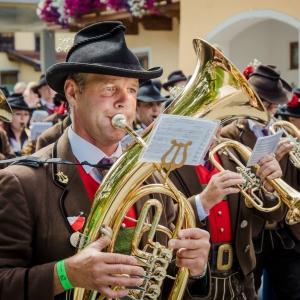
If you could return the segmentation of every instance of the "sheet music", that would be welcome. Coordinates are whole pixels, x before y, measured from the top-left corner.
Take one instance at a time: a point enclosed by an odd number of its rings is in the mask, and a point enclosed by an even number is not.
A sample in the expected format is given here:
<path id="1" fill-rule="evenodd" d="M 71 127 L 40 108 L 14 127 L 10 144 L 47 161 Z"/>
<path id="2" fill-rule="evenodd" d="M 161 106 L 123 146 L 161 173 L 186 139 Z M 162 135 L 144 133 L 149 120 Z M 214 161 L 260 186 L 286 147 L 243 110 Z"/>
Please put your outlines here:
<path id="1" fill-rule="evenodd" d="M 267 154 L 274 154 L 278 146 L 278 144 L 281 138 L 283 131 L 277 131 L 276 134 L 268 136 L 260 137 L 258 138 L 256 143 L 252 152 L 252 154 L 247 163 L 247 167 L 252 166 L 258 163 L 260 159 L 264 157 Z"/>
<path id="2" fill-rule="evenodd" d="M 31 131 L 30 138 L 30 139 L 34 141 L 38 139 L 38 138 L 41 134 L 44 131 L 52 126 L 53 126 L 52 122 L 33 122 L 29 127 Z"/>
<path id="3" fill-rule="evenodd" d="M 216 120 L 206 120 L 197 118 L 163 114 L 159 116 L 147 142 L 147 148 L 143 150 L 140 156 L 140 161 L 152 162 L 156 162 L 160 163 L 163 156 L 172 146 L 172 140 L 176 140 L 177 143 L 182 143 L 187 144 L 190 140 L 192 143 L 187 149 L 187 159 L 184 165 L 198 165 L 205 155 L 218 128 L 220 121 Z M 181 162 L 184 150 L 182 147 L 177 157 L 175 162 Z M 174 149 L 168 156 L 167 162 L 171 161 L 178 147 L 174 147 Z"/>

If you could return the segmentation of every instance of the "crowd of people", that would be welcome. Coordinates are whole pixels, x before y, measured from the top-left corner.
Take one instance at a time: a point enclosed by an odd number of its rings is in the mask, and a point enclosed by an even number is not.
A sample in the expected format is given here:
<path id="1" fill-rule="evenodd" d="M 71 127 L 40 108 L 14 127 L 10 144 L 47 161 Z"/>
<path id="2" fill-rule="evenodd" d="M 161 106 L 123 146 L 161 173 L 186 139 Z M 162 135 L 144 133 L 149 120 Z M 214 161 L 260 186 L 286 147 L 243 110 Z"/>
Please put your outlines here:
<path id="1" fill-rule="evenodd" d="M 72 291 L 76 287 L 93 290 L 107 298 L 123 298 L 132 290 L 138 291 L 145 281 L 145 272 L 138 259 L 128 254 L 102 252 L 111 242 L 111 228 L 104 228 L 98 239 L 91 241 L 89 245 L 77 253 L 69 238 L 76 231 L 82 232 L 84 224 L 89 215 L 94 197 L 104 177 L 101 167 L 106 163 L 113 164 L 131 143 L 122 143 L 127 137 L 123 129 L 113 127 L 111 121 L 113 116 L 120 113 L 126 116 L 127 121 L 139 135 L 174 101 L 172 90 L 178 86 L 185 86 L 191 77 L 184 75 L 182 71 L 173 71 L 163 84 L 158 79 L 163 71 L 161 67 L 144 70 L 136 57 L 127 47 L 124 34 L 125 28 L 121 22 L 104 22 L 91 25 L 79 31 L 64 63 L 54 64 L 40 77 L 39 82 L 17 83 L 11 95 L 2 87 L 13 113 L 12 123 L 1 121 L 0 136 L 0 159 L 4 160 L 27 155 L 28 146 L 32 138 L 28 129 L 36 122 L 51 122 L 52 126 L 41 133 L 29 150 L 38 164 L 33 164 L 30 159 L 11 164 L 1 164 L 0 179 L 0 299 L 65 299 L 67 291 Z M 207 153 L 217 145 L 214 140 L 199 166 L 183 166 L 172 171 L 169 176 L 174 185 L 186 196 L 194 211 L 197 226 L 179 230 L 175 238 L 167 239 L 158 231 L 154 237 L 156 244 L 175 250 L 168 269 L 169 276 L 176 276 L 177 267 L 188 268 L 189 276 L 184 291 L 183 299 L 257 299 L 263 271 L 272 290 L 268 290 L 269 296 L 265 295 L 265 299 L 299 299 L 298 264 L 300 269 L 300 225 L 287 225 L 285 219 L 288 207 L 284 204 L 272 212 L 263 212 L 248 206 L 237 185 L 244 185 L 245 179 L 236 170 L 236 162 L 216 153 L 214 157 L 225 170 L 220 172 L 209 160 Z M 216 136 L 220 141 L 235 140 L 252 149 L 259 137 L 271 135 L 269 128 L 274 122 L 273 115 L 294 125 L 300 130 L 300 89 L 293 89 L 281 76 L 279 67 L 261 64 L 246 73 L 249 84 L 258 95 L 270 117 L 268 125 L 264 127 L 249 119 L 240 119 L 218 129 Z M 273 206 L 278 200 L 276 191 L 266 178 L 270 180 L 281 178 L 298 192 L 300 185 L 299 168 L 290 161 L 289 154 L 298 144 L 289 137 L 282 137 L 275 154 L 267 154 L 259 161 L 256 175 L 266 190 L 256 193 L 267 208 Z M 177 219 L 178 207 L 169 196 L 155 195 L 163 208 L 159 223 L 172 231 Z M 136 224 L 124 219 L 124 231 L 128 232 L 119 241 L 123 248 L 130 248 L 130 243 Z M 132 220 L 141 214 L 142 203 L 154 197 L 147 195 L 137 201 L 127 212 L 127 219 Z M 172 281 L 168 279 L 163 282 L 159 299 L 167 299 L 172 289 Z M 158 175 L 152 174 L 143 185 L 163 182 Z M 156 212 L 149 210 L 147 218 L 152 224 Z M 246 160 L 233 150 L 235 155 L 246 165 Z M 168 95 L 161 94 L 162 87 Z M 123 288 L 111 289 L 112 285 Z M 146 245 L 142 240 L 141 249 Z M 46 163 L 51 160 L 56 163 Z"/>

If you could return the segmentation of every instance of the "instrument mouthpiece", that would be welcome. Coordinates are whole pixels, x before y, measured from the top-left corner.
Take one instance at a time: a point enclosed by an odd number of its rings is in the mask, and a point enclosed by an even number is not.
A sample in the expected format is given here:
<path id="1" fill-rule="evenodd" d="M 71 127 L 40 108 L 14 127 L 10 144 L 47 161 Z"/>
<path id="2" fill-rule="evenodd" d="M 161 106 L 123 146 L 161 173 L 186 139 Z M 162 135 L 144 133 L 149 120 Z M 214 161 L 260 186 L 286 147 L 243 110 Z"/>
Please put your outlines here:
<path id="1" fill-rule="evenodd" d="M 122 114 L 117 114 L 113 116 L 111 122 L 112 126 L 116 128 L 124 128 L 122 129 L 126 128 L 126 117 Z"/>

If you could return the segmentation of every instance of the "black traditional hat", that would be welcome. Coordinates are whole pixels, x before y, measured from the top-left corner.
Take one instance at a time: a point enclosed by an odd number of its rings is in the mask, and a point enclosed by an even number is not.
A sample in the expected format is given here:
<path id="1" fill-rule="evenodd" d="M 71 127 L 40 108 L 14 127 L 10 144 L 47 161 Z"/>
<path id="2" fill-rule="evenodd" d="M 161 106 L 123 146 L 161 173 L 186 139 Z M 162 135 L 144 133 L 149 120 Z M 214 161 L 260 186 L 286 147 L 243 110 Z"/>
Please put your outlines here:
<path id="1" fill-rule="evenodd" d="M 271 65 L 259 65 L 254 72 L 250 74 L 249 82 L 261 99 L 275 104 L 285 104 L 291 101 L 293 94 L 293 90 L 291 86 L 279 76 L 281 73 L 278 67 Z"/>
<path id="2" fill-rule="evenodd" d="M 170 87 L 173 87 L 176 83 L 182 81 L 186 81 L 187 79 L 183 72 L 179 70 L 180 71 L 175 71 L 171 73 L 168 77 L 167 83 L 166 81 L 163 85 L 162 85 L 164 89 L 168 91 L 169 86 Z"/>
<path id="3" fill-rule="evenodd" d="M 42 76 L 40 77 L 38 85 L 33 87 L 32 90 L 34 93 L 39 94 L 38 92 L 38 88 L 39 89 L 43 86 L 47 85 L 46 78 L 45 79 L 45 74 L 42 74 L 44 75 L 40 75 Z"/>
<path id="4" fill-rule="evenodd" d="M 46 72 L 46 81 L 51 88 L 58 93 L 64 95 L 64 85 L 65 81 L 70 74 L 79 73 L 83 73 L 100 74 L 132 78 L 138 78 L 140 82 L 161 76 L 163 71 L 161 67 L 152 68 L 147 71 L 142 68 L 137 58 L 127 47 L 124 34 L 126 28 L 120 21 L 106 21 L 88 26 L 79 31 L 75 36 L 73 45 L 69 51 L 65 63 L 60 63 L 52 65 Z"/>
<path id="5" fill-rule="evenodd" d="M 137 100 L 139 100 L 143 102 L 152 102 L 165 101 L 167 100 L 160 92 L 157 88 L 155 84 L 156 83 L 151 80 L 150 80 L 146 82 L 142 83 L 137 93 Z"/>
<path id="6" fill-rule="evenodd" d="M 7 98 L 7 99 L 12 109 L 16 109 L 23 110 L 32 111 L 36 109 L 34 108 L 30 108 L 24 99 L 25 98 L 21 95 L 23 94 L 15 93 L 11 95 Z"/>
<path id="7" fill-rule="evenodd" d="M 288 104 L 281 107 L 277 110 L 276 115 L 279 115 L 289 117 L 289 116 L 292 117 L 300 118 L 300 104 L 298 96 L 294 89 L 295 94 L 293 95 L 293 99 Z"/>

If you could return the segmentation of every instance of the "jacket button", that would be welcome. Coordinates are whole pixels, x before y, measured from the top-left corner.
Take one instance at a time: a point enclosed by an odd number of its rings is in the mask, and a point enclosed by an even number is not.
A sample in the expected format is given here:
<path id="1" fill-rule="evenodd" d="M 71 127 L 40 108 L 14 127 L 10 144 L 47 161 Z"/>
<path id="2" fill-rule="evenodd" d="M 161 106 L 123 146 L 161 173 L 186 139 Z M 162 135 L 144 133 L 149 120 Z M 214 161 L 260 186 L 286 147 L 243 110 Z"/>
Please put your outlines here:
<path id="1" fill-rule="evenodd" d="M 240 226 L 241 228 L 245 228 L 248 224 L 249 223 L 245 220 L 241 222 Z"/>
<path id="2" fill-rule="evenodd" d="M 250 245 L 247 245 L 244 250 L 244 252 L 246 252 L 250 249 Z"/>
<path id="3" fill-rule="evenodd" d="M 220 232 L 224 232 L 224 228 L 220 228 Z"/>

